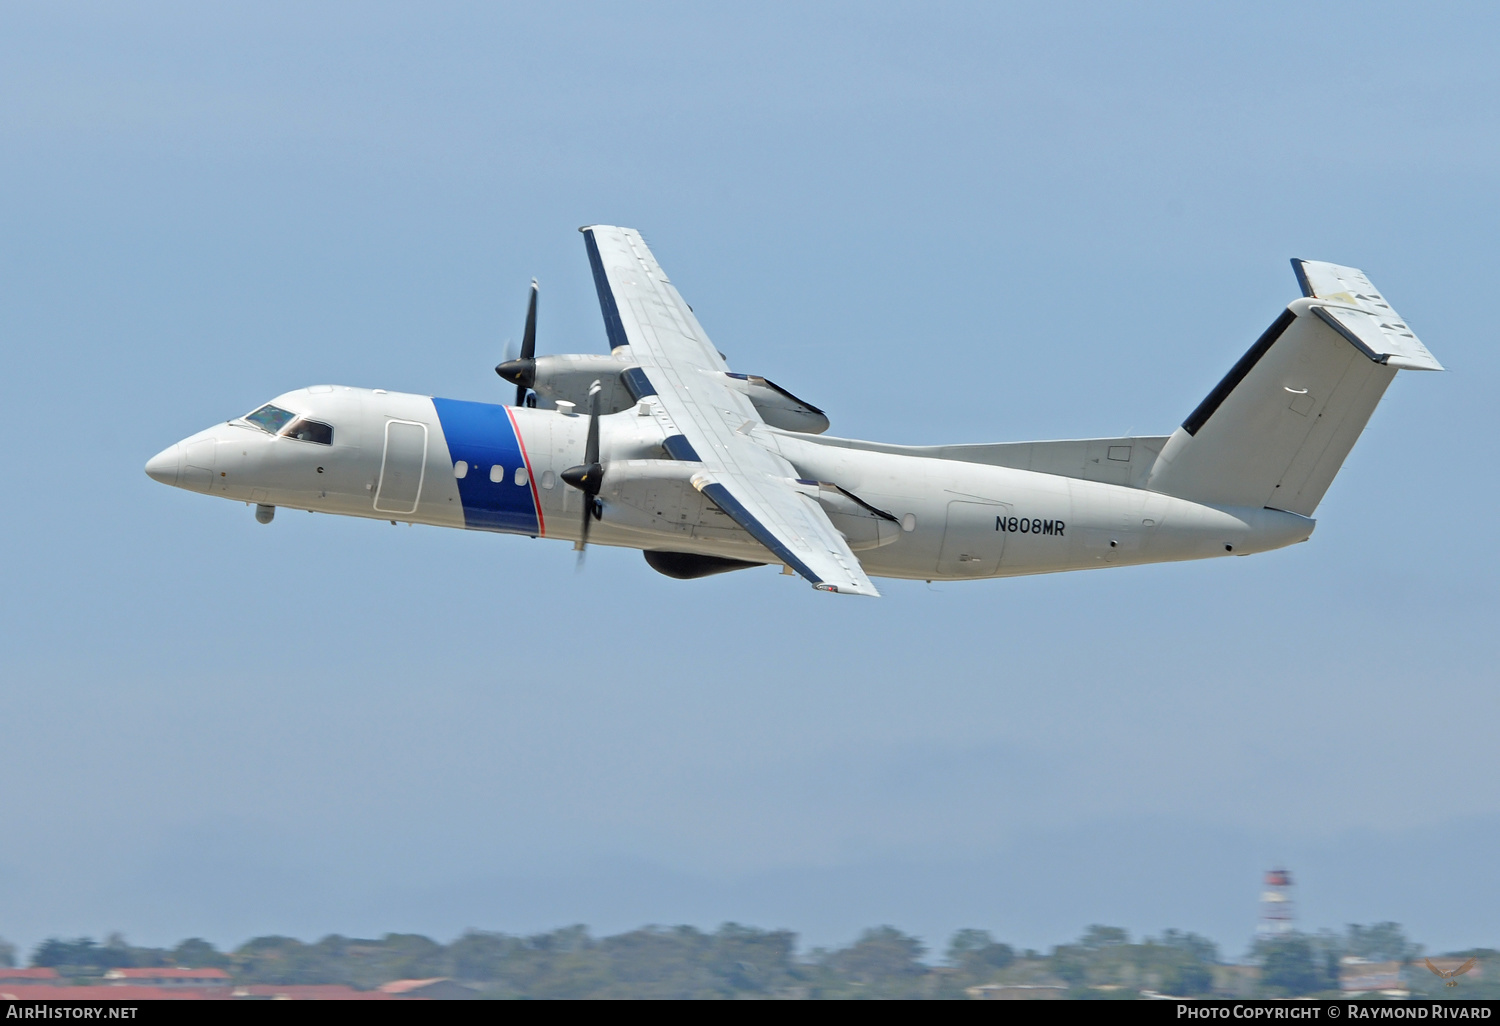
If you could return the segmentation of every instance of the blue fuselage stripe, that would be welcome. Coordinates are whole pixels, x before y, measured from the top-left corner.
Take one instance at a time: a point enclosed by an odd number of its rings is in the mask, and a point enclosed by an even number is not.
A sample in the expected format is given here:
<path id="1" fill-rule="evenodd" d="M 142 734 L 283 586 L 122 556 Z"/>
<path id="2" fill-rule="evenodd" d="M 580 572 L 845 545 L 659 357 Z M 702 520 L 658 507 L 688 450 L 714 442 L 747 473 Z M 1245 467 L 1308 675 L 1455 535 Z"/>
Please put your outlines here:
<path id="1" fill-rule="evenodd" d="M 466 528 L 535 535 L 540 532 L 529 474 L 516 472 L 525 468 L 520 441 L 505 408 L 498 405 L 434 398 L 432 402 L 438 414 L 453 465 L 462 460 L 466 465 L 466 474 L 456 480 L 463 507 Z"/>

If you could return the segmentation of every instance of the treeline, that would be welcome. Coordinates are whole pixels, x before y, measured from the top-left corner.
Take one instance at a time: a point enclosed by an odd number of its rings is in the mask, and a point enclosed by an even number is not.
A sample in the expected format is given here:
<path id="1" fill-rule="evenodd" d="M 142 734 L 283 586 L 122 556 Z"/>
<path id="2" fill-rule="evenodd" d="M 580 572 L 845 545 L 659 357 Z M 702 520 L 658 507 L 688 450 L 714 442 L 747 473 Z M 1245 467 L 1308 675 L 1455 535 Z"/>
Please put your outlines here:
<path id="1" fill-rule="evenodd" d="M 1146 991 L 1185 996 L 1220 994 L 1295 996 L 1337 993 L 1342 957 L 1409 963 L 1421 953 L 1395 923 L 1350 927 L 1342 934 L 1295 935 L 1257 945 L 1245 964 L 1226 965 L 1211 940 L 1174 930 L 1133 942 L 1124 929 L 1093 925 L 1076 941 L 1043 953 L 1016 950 L 982 930 L 958 930 L 939 957 L 931 960 L 921 941 L 888 925 L 868 930 L 847 947 L 798 952 L 795 933 L 730 924 L 708 933 L 692 927 L 649 927 L 598 939 L 581 925 L 526 937 L 471 930 L 447 945 L 417 934 L 388 934 L 376 940 L 331 936 L 312 943 L 281 936 L 257 937 L 228 952 L 195 937 L 170 948 L 135 947 L 116 934 L 100 943 L 88 938 L 47 940 L 32 953 L 31 964 L 56 968 L 61 976 L 84 982 L 121 967 L 221 967 L 239 984 L 343 984 L 366 990 L 395 979 L 446 977 L 465 982 L 483 996 L 501 998 L 729 998 L 748 997 L 865 998 L 961 998 L 983 984 L 1051 988 L 1062 997 L 1133 998 Z M 1465 983 L 1469 997 L 1495 989 L 1500 963 L 1485 952 L 1488 973 Z M 1436 976 L 1431 987 L 1413 973 L 1415 992 L 1442 990 Z M 13 960 L 14 950 L 0 942 L 0 965 Z"/>

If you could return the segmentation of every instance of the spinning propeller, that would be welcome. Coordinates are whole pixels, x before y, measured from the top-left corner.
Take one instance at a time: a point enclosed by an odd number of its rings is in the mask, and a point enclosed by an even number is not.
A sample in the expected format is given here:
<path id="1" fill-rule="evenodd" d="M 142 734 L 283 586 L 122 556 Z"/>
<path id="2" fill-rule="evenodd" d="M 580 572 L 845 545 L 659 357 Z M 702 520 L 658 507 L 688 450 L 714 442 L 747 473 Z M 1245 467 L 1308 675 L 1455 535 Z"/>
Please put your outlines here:
<path id="1" fill-rule="evenodd" d="M 507 359 L 495 368 L 497 375 L 517 386 L 515 405 L 520 406 L 526 404 L 528 390 L 534 386 L 536 367 L 535 360 L 538 283 L 533 278 L 523 338 L 519 358 Z"/>
<path id="2" fill-rule="evenodd" d="M 590 403 L 589 420 L 583 464 L 567 468 L 560 475 L 564 482 L 584 492 L 585 498 L 580 539 L 576 546 L 581 564 L 587 544 L 591 521 L 595 519 L 602 519 L 602 507 L 597 497 L 602 485 L 604 469 L 600 462 L 599 445 L 599 396 L 602 384 L 596 380 L 591 386 L 589 392 Z"/>

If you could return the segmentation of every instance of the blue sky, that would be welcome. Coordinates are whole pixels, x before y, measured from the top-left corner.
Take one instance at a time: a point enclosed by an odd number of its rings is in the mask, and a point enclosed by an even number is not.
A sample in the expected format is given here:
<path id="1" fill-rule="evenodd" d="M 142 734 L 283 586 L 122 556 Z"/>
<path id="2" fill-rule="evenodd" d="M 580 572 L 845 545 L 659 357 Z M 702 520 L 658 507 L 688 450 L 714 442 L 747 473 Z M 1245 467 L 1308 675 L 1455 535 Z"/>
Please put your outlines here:
<path id="1" fill-rule="evenodd" d="M 57 5 L 11 5 L 0 20 L 0 388 L 9 417 L 0 596 L 0 935 L 29 947 L 47 936 L 123 931 L 137 942 L 415 932 L 745 921 L 832 945 L 888 921 L 941 946 L 953 928 L 979 926 L 1026 947 L 1063 942 L 1093 923 L 1200 930 L 1237 954 L 1253 930 L 1259 872 L 1288 863 L 1307 927 L 1396 919 L 1433 949 L 1498 942 L 1493 854 L 1500 846 L 1493 440 L 1497 362 L 1486 298 L 1497 271 L 1497 14 L 1487 5 L 751 5 Z M 603 352 L 604 336 L 576 226 L 597 221 L 638 226 L 735 369 L 767 375 L 830 412 L 835 433 L 913 443 L 1170 432 L 1296 292 L 1288 257 L 1335 260 L 1365 268 L 1451 372 L 1399 377 L 1323 504 L 1311 543 L 1251 559 L 943 586 L 884 581 L 880 602 L 823 597 L 767 569 L 685 584 L 655 575 L 634 552 L 596 549 L 579 576 L 567 545 L 289 513 L 263 528 L 245 507 L 156 486 L 140 469 L 164 445 L 287 389 L 327 381 L 502 402 L 508 392 L 490 370 L 521 325 L 528 279 L 542 280 L 540 350 Z"/>

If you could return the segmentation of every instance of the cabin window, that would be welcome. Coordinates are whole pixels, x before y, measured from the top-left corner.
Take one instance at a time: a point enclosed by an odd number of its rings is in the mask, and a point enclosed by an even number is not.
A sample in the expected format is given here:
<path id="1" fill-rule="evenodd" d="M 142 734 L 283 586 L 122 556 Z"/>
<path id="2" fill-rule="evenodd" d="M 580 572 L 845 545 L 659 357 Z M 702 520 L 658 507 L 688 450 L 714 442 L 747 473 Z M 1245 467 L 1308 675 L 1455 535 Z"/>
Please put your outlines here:
<path id="1" fill-rule="evenodd" d="M 295 414 L 270 404 L 267 404 L 244 417 L 246 421 L 272 434 L 276 434 L 291 421 L 295 419 Z"/>
<path id="2" fill-rule="evenodd" d="M 463 460 L 459 460 L 454 463 L 454 476 L 458 479 L 462 479 L 466 477 L 469 469 L 468 463 Z"/>
<path id="3" fill-rule="evenodd" d="M 525 467 L 521 466 L 516 469 L 514 476 L 514 481 L 517 486 L 525 486 L 528 482 L 529 478 Z M 550 471 L 544 474 L 543 483 L 543 488 L 551 488 Z"/>
<path id="4" fill-rule="evenodd" d="M 503 481 L 505 474 L 505 468 L 501 465 L 497 464 L 490 467 L 489 478 L 492 483 L 499 483 Z"/>
<path id="5" fill-rule="evenodd" d="M 333 434 L 333 428 L 326 424 L 302 418 L 297 420 L 283 432 L 283 436 L 325 445 L 331 445 Z"/>

